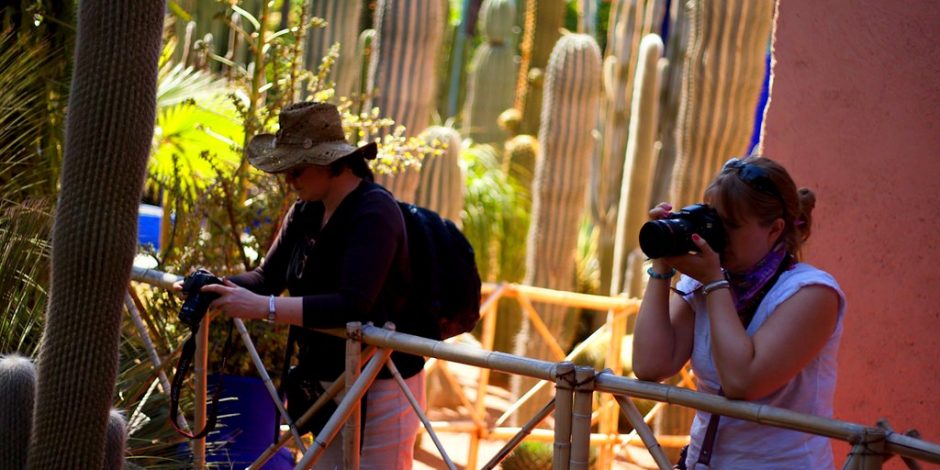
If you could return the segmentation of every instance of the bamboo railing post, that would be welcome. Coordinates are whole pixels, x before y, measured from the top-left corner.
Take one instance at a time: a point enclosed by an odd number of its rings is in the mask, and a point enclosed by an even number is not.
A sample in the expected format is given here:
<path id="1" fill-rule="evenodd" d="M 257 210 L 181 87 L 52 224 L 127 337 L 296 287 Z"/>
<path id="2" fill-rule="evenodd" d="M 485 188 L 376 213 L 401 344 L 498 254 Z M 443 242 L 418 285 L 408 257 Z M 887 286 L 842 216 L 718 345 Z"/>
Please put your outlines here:
<path id="1" fill-rule="evenodd" d="M 482 468 L 482 470 L 491 470 L 509 455 L 523 440 L 527 436 L 555 409 L 555 399 L 553 398 L 528 422 L 520 428 L 519 432 L 510 439 L 505 446 L 498 451 Z"/>
<path id="2" fill-rule="evenodd" d="M 568 361 L 557 363 L 555 371 L 555 422 L 553 456 L 553 470 L 565 470 L 569 468 L 571 452 L 573 397 L 573 387 L 576 372 L 574 363 Z"/>
<path id="3" fill-rule="evenodd" d="M 472 412 L 473 420 L 476 425 L 475 433 L 471 434 L 466 466 L 468 468 L 475 468 L 478 458 L 480 440 L 486 437 L 488 430 L 485 425 L 485 419 L 486 411 L 485 407 L 486 391 L 488 387 L 491 370 L 484 368 L 480 370 L 474 408 Z M 493 350 L 496 332 L 498 299 L 502 296 L 503 286 L 500 286 L 483 305 L 487 310 L 480 309 L 483 316 L 483 328 L 481 340 L 483 349 Z"/>
<path id="4" fill-rule="evenodd" d="M 657 440 L 653 432 L 636 406 L 629 398 L 617 395 L 612 395 L 620 406 L 621 413 L 626 417 L 649 451 L 660 470 L 668 470 L 672 468 L 672 465 L 661 446 Z"/>
<path id="5" fill-rule="evenodd" d="M 360 465 L 360 450 L 361 431 L 360 427 L 361 419 L 361 400 L 353 401 L 349 418 L 345 424 L 343 432 L 343 445 L 344 465 L 346 469 L 358 470 Z M 362 324 L 358 322 L 349 322 L 346 326 L 347 335 L 346 350 L 345 386 L 348 391 L 353 385 L 359 377 L 361 362 L 361 332 Z"/>
<path id="6" fill-rule="evenodd" d="M 846 465 L 848 467 L 860 470 L 881 470 L 884 459 L 885 453 L 886 432 L 882 429 L 878 428 L 866 428 L 864 432 L 857 436 L 853 443 Z"/>
<path id="7" fill-rule="evenodd" d="M 302 470 L 310 468 L 320 457 L 336 436 L 342 424 L 349 416 L 353 407 L 365 394 L 384 364 L 392 353 L 392 349 L 380 349 L 363 370 L 359 378 L 351 387 L 347 389 L 344 397 L 333 414 L 316 437 L 314 443 L 299 463 L 295 466 L 293 470 Z"/>
<path id="8" fill-rule="evenodd" d="M 577 367 L 575 371 L 575 380 L 572 415 L 570 470 L 587 470 L 590 462 L 590 448 L 593 390 L 595 371 L 592 367 Z"/>
<path id="9" fill-rule="evenodd" d="M 211 324 L 211 315 L 205 314 L 198 331 L 194 356 L 194 385 L 195 389 L 194 410 L 194 429 L 200 430 L 204 429 L 206 422 L 207 392 L 207 367 L 209 347 L 209 331 Z M 206 438 L 204 437 L 192 440 L 193 462 L 194 468 L 201 470 L 205 468 L 206 462 Z"/>
<path id="10" fill-rule="evenodd" d="M 623 309 L 610 309 L 607 314 L 606 325 L 610 334 L 610 341 L 604 366 L 614 374 L 619 375 L 623 372 L 621 360 L 623 338 L 626 334 L 627 326 L 627 312 Z M 602 434 L 606 434 L 612 438 L 619 433 L 618 426 L 619 422 L 617 410 L 613 405 L 614 397 L 609 394 L 601 394 L 599 402 L 602 410 L 598 431 Z M 597 468 L 604 470 L 611 468 L 613 462 L 614 446 L 612 440 L 599 446 Z"/>

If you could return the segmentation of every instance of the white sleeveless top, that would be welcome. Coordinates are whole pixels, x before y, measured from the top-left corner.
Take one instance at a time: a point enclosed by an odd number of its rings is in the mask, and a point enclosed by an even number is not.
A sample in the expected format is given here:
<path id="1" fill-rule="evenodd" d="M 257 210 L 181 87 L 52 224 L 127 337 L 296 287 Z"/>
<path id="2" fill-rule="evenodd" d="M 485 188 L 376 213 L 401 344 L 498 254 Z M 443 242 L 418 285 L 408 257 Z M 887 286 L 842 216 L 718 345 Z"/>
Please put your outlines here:
<path id="1" fill-rule="evenodd" d="M 826 272 L 804 263 L 798 263 L 782 274 L 759 306 L 751 323 L 747 329 L 747 334 L 752 337 L 777 307 L 805 285 L 825 285 L 835 290 L 839 296 L 839 311 L 836 325 L 832 334 L 819 354 L 792 379 L 778 390 L 754 402 L 824 417 L 831 417 L 837 370 L 836 358 L 846 304 L 844 295 L 834 278 Z M 827 438 L 726 417 L 721 417 L 710 464 L 712 469 L 830 469 L 834 467 L 831 444 Z M 719 377 L 711 355 L 710 328 L 704 295 L 698 291 L 684 297 L 695 313 L 692 365 L 699 391 L 717 394 L 720 387 Z M 711 413 L 697 411 L 690 433 L 691 437 L 687 461 L 688 469 L 698 458 Z M 683 275 L 676 288 L 684 292 L 691 292 L 700 283 Z"/>

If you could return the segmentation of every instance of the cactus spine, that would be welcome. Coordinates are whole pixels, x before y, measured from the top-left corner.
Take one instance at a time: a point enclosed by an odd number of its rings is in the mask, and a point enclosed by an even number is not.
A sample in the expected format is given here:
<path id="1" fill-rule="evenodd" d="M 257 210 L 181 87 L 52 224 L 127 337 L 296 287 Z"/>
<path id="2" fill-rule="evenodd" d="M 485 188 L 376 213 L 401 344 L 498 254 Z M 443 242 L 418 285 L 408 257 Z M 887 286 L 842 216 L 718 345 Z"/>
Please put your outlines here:
<path id="1" fill-rule="evenodd" d="M 639 289 L 644 258 L 638 251 L 638 235 L 641 225 L 646 221 L 650 203 L 650 195 L 655 156 L 661 68 L 659 62 L 663 53 L 663 42 L 657 34 L 649 34 L 642 39 L 637 70 L 637 78 L 632 105 L 628 147 L 626 151 L 617 222 L 616 244 L 614 252 L 614 267 L 610 292 L 613 296 L 625 291 L 633 297 L 640 297 Z M 623 263 L 628 256 L 631 261 L 627 267 Z M 627 283 L 621 286 L 623 279 Z"/>
<path id="2" fill-rule="evenodd" d="M 566 2 L 562 0 L 526 0 L 523 40 L 520 48 L 521 58 L 518 72 L 514 107 L 522 112 L 522 123 L 519 133 L 534 134 L 539 130 L 540 111 L 542 104 L 543 72 L 554 46 L 559 37 L 566 11 Z"/>
<path id="3" fill-rule="evenodd" d="M 106 431 L 117 371 L 121 317 L 136 246 L 138 205 L 155 123 L 157 64 L 161 49 L 165 1 L 133 3 L 104 0 L 88 0 L 80 3 L 73 78 L 69 100 L 60 194 L 52 236 L 52 287 L 38 364 L 39 376 L 27 466 L 32 469 L 69 468 L 99 468 L 103 465 Z M 128 56 L 128 61 L 114 59 Z"/>
<path id="4" fill-rule="evenodd" d="M 380 0 L 376 10 L 375 23 L 377 31 L 369 71 L 369 90 L 376 93 L 367 109 L 378 107 L 383 114 L 405 127 L 407 136 L 416 136 L 429 125 L 435 97 L 434 83 L 437 58 L 441 44 L 446 17 L 443 3 L 437 0 Z M 377 181 L 384 185 L 403 201 L 414 202 L 419 178 L 419 169 L 409 169 L 394 175 L 377 175 Z"/>
<path id="5" fill-rule="evenodd" d="M 764 60 L 773 19 L 774 0 L 732 0 L 725 2 L 693 0 L 690 51 L 686 59 L 682 101 L 680 105 L 678 129 L 679 134 L 678 151 L 672 179 L 672 204 L 682 205 L 700 200 L 707 184 L 728 158 L 741 155 L 747 151 L 754 123 L 754 112 L 764 75 Z"/>
<path id="6" fill-rule="evenodd" d="M 429 157 L 424 160 L 420 173 L 420 183 L 417 188 L 415 204 L 437 211 L 442 217 L 452 220 L 459 225 L 463 208 L 465 188 L 465 182 L 463 172 L 460 165 L 460 157 L 461 141 L 459 133 L 451 128 L 439 126 L 432 126 L 423 132 L 419 138 L 429 143 L 437 141 L 446 146 L 442 155 Z"/>
<path id="7" fill-rule="evenodd" d="M 602 101 L 601 110 L 602 139 L 598 146 L 592 178 L 591 204 L 593 218 L 599 229 L 598 252 L 601 274 L 601 292 L 609 292 L 612 275 L 612 265 L 615 248 L 614 240 L 620 200 L 620 192 L 624 171 L 624 157 L 628 140 L 626 130 L 630 125 L 632 103 L 634 99 L 634 79 L 640 42 L 643 36 L 659 29 L 663 18 L 663 0 L 647 0 L 635 1 L 617 0 L 612 3 L 609 22 L 607 55 L 603 64 L 603 80 L 605 93 Z"/>
<path id="8" fill-rule="evenodd" d="M 311 0 L 309 4 L 308 17 L 317 17 L 326 20 L 328 24 L 326 28 L 313 28 L 308 31 L 305 42 L 304 64 L 306 69 L 315 72 L 332 44 L 339 42 L 341 46 L 340 53 L 330 73 L 330 77 L 335 83 L 336 96 L 349 96 L 356 91 L 359 72 L 356 66 L 356 56 L 353 52 L 358 39 L 362 2 L 358 0 Z"/>
<path id="9" fill-rule="evenodd" d="M 486 38 L 486 42 L 479 46 L 475 52 L 470 68 L 470 75 L 464 120 L 464 134 L 477 143 L 494 143 L 504 141 L 507 134 L 500 129 L 497 122 L 500 114 L 513 105 L 513 88 L 505 86 L 489 86 L 495 77 L 514 77 L 516 73 L 512 40 L 512 30 L 515 20 L 515 8 L 513 0 L 484 0 L 481 10 L 480 28 Z"/>
<path id="10" fill-rule="evenodd" d="M 549 60 L 539 135 L 540 151 L 534 180 L 532 220 L 528 233 L 525 284 L 568 291 L 574 288 L 575 257 L 579 225 L 585 206 L 596 112 L 600 91 L 601 60 L 599 46 L 590 35 L 572 34 L 561 37 L 554 49 Z M 570 342 L 573 328 L 566 328 L 572 318 L 564 306 L 542 305 L 536 308 L 563 350 Z M 553 358 L 548 345 L 540 336 L 530 333 L 529 323 L 524 322 L 517 353 L 534 358 Z M 543 401 L 536 399 L 520 411 L 519 419 L 527 419 Z M 513 378 L 514 392 L 521 393 L 531 381 Z"/>
<path id="11" fill-rule="evenodd" d="M 28 447 L 32 424 L 32 417 L 37 377 L 35 366 L 30 359 L 16 355 L 0 357 L 0 460 L 5 467 L 17 470 L 25 468 Z"/>

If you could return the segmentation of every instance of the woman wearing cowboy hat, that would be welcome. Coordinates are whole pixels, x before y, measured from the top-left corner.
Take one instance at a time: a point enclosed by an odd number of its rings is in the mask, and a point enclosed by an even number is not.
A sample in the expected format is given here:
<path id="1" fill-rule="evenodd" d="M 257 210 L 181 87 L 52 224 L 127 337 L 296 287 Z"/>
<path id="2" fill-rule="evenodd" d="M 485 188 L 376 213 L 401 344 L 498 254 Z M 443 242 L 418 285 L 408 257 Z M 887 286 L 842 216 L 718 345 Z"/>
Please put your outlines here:
<path id="1" fill-rule="evenodd" d="M 314 328 L 344 327 L 348 321 L 383 323 L 403 310 L 410 281 L 410 269 L 403 217 L 393 195 L 375 183 L 368 161 L 376 157 L 375 142 L 358 148 L 346 141 L 337 107 L 326 103 L 302 102 L 284 108 L 279 117 L 280 129 L 276 135 L 262 134 L 252 139 L 247 148 L 249 162 L 261 171 L 283 175 L 299 198 L 286 215 L 277 238 L 257 269 L 225 279 L 224 285 L 205 286 L 203 290 L 221 295 L 211 306 L 229 316 L 247 319 L 262 319 L 291 325 L 291 337 L 299 344 L 298 365 L 292 369 L 288 381 L 319 389 L 340 377 L 345 369 L 345 340 L 310 330 Z M 414 442 L 420 422 L 387 370 L 383 370 L 363 401 L 365 420 L 361 451 L 361 468 L 411 469 Z M 423 358 L 396 352 L 391 357 L 415 395 L 424 402 Z M 335 439 L 314 468 L 343 468 L 341 439 Z M 278 296 L 286 289 L 290 296 Z"/>

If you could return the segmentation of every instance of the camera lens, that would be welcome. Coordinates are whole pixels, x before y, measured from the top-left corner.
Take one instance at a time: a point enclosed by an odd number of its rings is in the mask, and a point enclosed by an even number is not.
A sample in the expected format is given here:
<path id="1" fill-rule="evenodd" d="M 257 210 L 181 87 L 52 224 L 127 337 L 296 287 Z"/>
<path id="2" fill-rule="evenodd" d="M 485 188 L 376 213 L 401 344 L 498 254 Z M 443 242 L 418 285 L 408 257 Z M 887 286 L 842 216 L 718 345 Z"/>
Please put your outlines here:
<path id="1" fill-rule="evenodd" d="M 641 228 L 639 235 L 639 242 L 641 250 L 651 259 L 680 254 L 688 250 L 685 246 L 685 240 L 688 234 L 688 230 L 684 221 L 679 219 L 664 219 L 646 222 Z"/>

